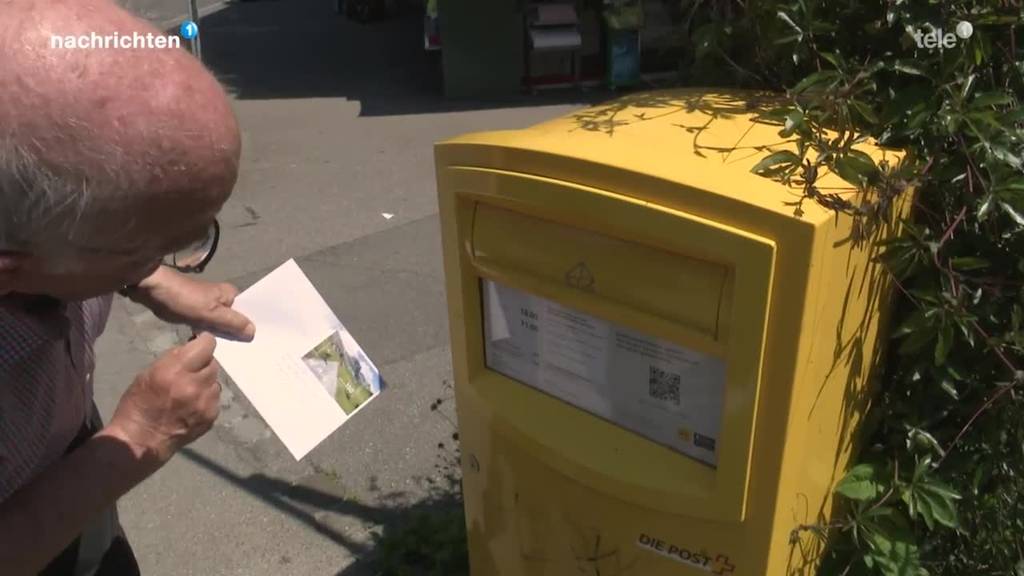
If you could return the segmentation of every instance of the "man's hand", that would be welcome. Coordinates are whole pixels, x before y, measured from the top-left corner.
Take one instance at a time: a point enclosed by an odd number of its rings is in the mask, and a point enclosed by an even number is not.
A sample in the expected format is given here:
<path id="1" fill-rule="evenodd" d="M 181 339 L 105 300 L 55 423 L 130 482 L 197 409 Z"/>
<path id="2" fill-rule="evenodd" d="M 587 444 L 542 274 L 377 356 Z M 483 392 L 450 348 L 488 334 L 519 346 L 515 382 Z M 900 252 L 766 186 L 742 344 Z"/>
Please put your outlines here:
<path id="1" fill-rule="evenodd" d="M 154 273 L 140 283 L 130 294 L 131 299 L 147 307 L 159 318 L 167 322 L 190 325 L 196 331 L 204 330 L 250 342 L 255 334 L 255 326 L 247 317 L 231 308 L 238 291 L 234 286 L 224 283 L 211 283 L 193 279 L 168 267 L 160 266 Z"/>
<path id="2" fill-rule="evenodd" d="M 109 424 L 73 451 L 55 462 L 0 505 L 0 566 L 4 575 L 36 575 L 104 509 L 167 462 L 177 451 L 209 430 L 219 413 L 220 386 L 217 380 L 219 369 L 213 357 L 216 341 L 210 333 L 202 333 L 194 340 L 168 351 L 137 377 L 122 397 Z"/>
<path id="3" fill-rule="evenodd" d="M 217 380 L 219 367 L 213 356 L 216 340 L 208 333 L 202 333 L 196 339 L 166 352 L 138 376 L 122 397 L 109 424 L 103 432 L 126 441 L 146 463 L 157 468 L 168 460 L 181 448 L 203 435 L 211 428 L 219 413 L 220 385 Z"/>

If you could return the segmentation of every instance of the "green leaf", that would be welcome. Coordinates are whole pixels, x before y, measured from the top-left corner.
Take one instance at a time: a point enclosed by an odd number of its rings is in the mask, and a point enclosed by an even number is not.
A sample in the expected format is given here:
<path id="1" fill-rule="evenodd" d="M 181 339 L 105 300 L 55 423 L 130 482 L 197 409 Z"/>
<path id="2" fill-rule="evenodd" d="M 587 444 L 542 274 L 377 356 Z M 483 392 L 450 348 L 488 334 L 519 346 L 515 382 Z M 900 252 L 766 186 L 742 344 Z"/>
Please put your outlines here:
<path id="1" fill-rule="evenodd" d="M 918 460 L 915 466 L 913 477 L 913 482 L 918 482 L 923 477 L 931 471 L 931 464 L 932 460 L 930 455 Z"/>
<path id="2" fill-rule="evenodd" d="M 1010 95 L 1003 92 L 988 92 L 978 95 L 971 103 L 971 107 L 978 108 L 986 108 L 1009 105 L 1013 103 L 1013 99 Z"/>
<path id="3" fill-rule="evenodd" d="M 897 71 L 906 74 L 924 77 L 928 76 L 927 72 L 916 64 L 905 60 L 899 60 L 893 64 L 892 68 Z"/>
<path id="4" fill-rule="evenodd" d="M 912 533 L 906 525 L 906 521 L 899 516 L 895 515 L 864 530 L 868 549 L 864 558 L 865 563 L 872 565 L 884 576 L 921 576 L 922 572 L 917 546 L 914 542 Z"/>
<path id="5" fill-rule="evenodd" d="M 1017 169 L 1021 169 L 1024 164 L 1024 160 L 1019 156 L 1010 150 L 1002 146 L 996 145 L 992 145 L 989 149 L 992 155 L 996 158 L 1011 165 L 1012 166 Z"/>
<path id="6" fill-rule="evenodd" d="M 902 337 L 930 327 L 930 321 L 928 316 L 926 316 L 923 310 L 918 309 L 894 332 L 893 337 Z"/>
<path id="7" fill-rule="evenodd" d="M 902 343 L 898 351 L 902 355 L 909 355 L 914 354 L 921 350 L 935 335 L 935 329 L 930 328 L 917 330 L 909 335 Z"/>
<path id="8" fill-rule="evenodd" d="M 966 115 L 966 118 L 988 125 L 991 128 L 1002 132 L 1006 127 L 996 116 L 996 112 L 989 110 L 978 112 L 971 112 Z"/>
<path id="9" fill-rule="evenodd" d="M 917 508 L 917 504 L 912 488 L 906 487 L 900 488 L 900 498 L 906 505 L 909 513 L 911 517 L 915 517 L 918 513 Z"/>
<path id="10" fill-rule="evenodd" d="M 774 107 L 758 114 L 756 120 L 765 122 L 782 124 L 791 113 L 799 110 L 795 108 L 787 106 L 783 106 L 779 107 Z"/>
<path id="11" fill-rule="evenodd" d="M 958 392 L 953 383 L 949 380 L 943 380 L 940 385 L 943 390 L 954 400 L 959 400 L 960 396 Z"/>
<path id="12" fill-rule="evenodd" d="M 1007 193 L 1012 194 L 1018 192 L 1024 192 L 1024 179 L 1020 178 L 1016 178 L 1007 182 L 1005 182 L 995 187 L 994 192 L 998 194 L 1003 194 Z"/>
<path id="13" fill-rule="evenodd" d="M 867 164 L 873 167 L 873 170 L 875 166 L 874 159 L 870 155 L 865 152 L 861 150 L 855 149 L 849 150 L 848 155 L 857 159 L 862 162 Z M 865 140 L 862 137 L 861 141 Z"/>
<path id="14" fill-rule="evenodd" d="M 1006 122 L 1011 123 L 1015 123 L 1019 122 L 1024 121 L 1024 108 L 1019 107 L 1013 110 L 1003 112 Z M 1024 65 L 1019 64 L 1018 66 L 1024 69 Z"/>
<path id="15" fill-rule="evenodd" d="M 922 128 L 934 115 L 934 110 L 926 104 L 921 104 L 913 109 L 912 114 L 908 122 L 908 128 L 914 130 Z"/>
<path id="16" fill-rule="evenodd" d="M 800 159 L 795 152 L 787 150 L 783 150 L 771 154 L 763 159 L 750 170 L 755 173 L 760 174 L 771 168 L 784 164 L 795 165 L 799 165 Z"/>
<path id="17" fill-rule="evenodd" d="M 915 503 L 916 515 L 922 518 L 929 529 L 929 530 L 933 530 L 935 526 L 935 519 L 933 507 L 931 501 L 923 495 L 914 493 L 913 498 Z"/>
<path id="18" fill-rule="evenodd" d="M 939 480 L 933 478 L 921 485 L 922 489 L 925 489 L 930 492 L 939 495 L 945 499 L 952 501 L 960 500 L 962 497 L 958 492 Z"/>
<path id="19" fill-rule="evenodd" d="M 892 553 L 895 544 L 889 535 L 883 532 L 872 531 L 868 533 L 868 542 L 874 554 L 871 554 L 873 562 L 878 562 L 880 558 L 884 560 Z"/>
<path id="20" fill-rule="evenodd" d="M 853 150 L 846 155 L 836 160 L 835 165 L 837 174 L 846 181 L 857 186 L 863 186 L 871 182 L 878 173 L 878 169 L 873 160 L 865 153 Z"/>
<path id="21" fill-rule="evenodd" d="M 1019 212 L 1012 206 L 1006 202 L 1001 201 L 999 204 L 1003 211 L 1008 215 L 1020 226 L 1024 226 L 1024 216 Z"/>
<path id="22" fill-rule="evenodd" d="M 916 288 L 909 290 L 909 293 L 922 302 L 935 305 L 940 304 L 940 299 L 939 294 L 929 290 Z M 921 313 L 930 318 L 938 314 L 941 310 L 933 306 L 934 307 L 922 308 Z M 938 244 L 935 242 L 925 242 L 925 244 L 931 252 L 934 252 Z"/>
<path id="23" fill-rule="evenodd" d="M 977 467 L 973 476 L 971 485 L 972 489 L 972 493 L 976 496 L 978 495 L 982 482 L 987 479 L 988 471 L 986 466 L 982 465 Z"/>
<path id="24" fill-rule="evenodd" d="M 802 29 L 793 21 L 789 15 L 782 11 L 777 11 L 777 17 L 791 27 L 801 40 L 804 34 Z"/>
<path id="25" fill-rule="evenodd" d="M 804 115 L 800 110 L 794 109 L 783 119 L 784 127 L 779 133 L 781 137 L 788 138 L 804 126 L 805 126 Z"/>
<path id="26" fill-rule="evenodd" d="M 813 73 L 802 80 L 791 90 L 795 94 L 799 94 L 814 86 L 831 82 L 832 84 L 842 76 L 836 70 L 823 70 Z"/>
<path id="27" fill-rule="evenodd" d="M 920 486 L 918 491 L 921 501 L 927 502 L 934 520 L 947 527 L 952 528 L 957 528 L 957 514 L 955 501 L 961 497 L 957 494 L 943 485 L 935 483 L 928 483 Z"/>
<path id="28" fill-rule="evenodd" d="M 773 43 L 777 45 L 782 45 L 802 40 L 803 34 L 792 34 L 777 38 Z M 794 53 L 794 57 L 796 56 Z"/>
<path id="29" fill-rule="evenodd" d="M 840 55 L 835 53 L 829 52 L 821 52 L 820 55 L 833 65 L 836 69 L 840 70 L 840 71 L 844 69 Z"/>
<path id="30" fill-rule="evenodd" d="M 937 340 L 934 352 L 934 361 L 936 366 L 940 366 L 944 364 L 948 356 L 950 350 L 954 342 L 954 332 L 952 323 L 946 322 L 942 326 L 937 333 Z"/>
<path id="31" fill-rule="evenodd" d="M 889 517 L 898 513 L 895 509 L 889 506 L 875 506 L 873 505 L 859 517 L 863 520 L 869 520 L 871 519 Z"/>
<path id="32" fill-rule="evenodd" d="M 991 193 L 985 196 L 980 205 L 977 212 L 977 216 L 980 221 L 985 221 L 993 208 L 995 204 L 995 195 Z"/>
<path id="33" fill-rule="evenodd" d="M 859 100 L 851 100 L 850 103 L 864 119 L 873 124 L 877 124 L 879 121 L 878 117 L 874 112 L 869 105 Z"/>
<path id="34" fill-rule="evenodd" d="M 950 265 L 957 270 L 968 271 L 987 268 L 990 264 L 987 260 L 977 257 L 958 257 L 950 259 Z"/>
<path id="35" fill-rule="evenodd" d="M 974 86 L 977 77 L 977 73 L 971 73 L 963 82 L 963 87 L 961 92 L 961 96 L 964 100 L 969 96 Z"/>
<path id="36" fill-rule="evenodd" d="M 815 20 L 810 23 L 810 30 L 815 33 L 827 34 L 833 32 L 838 29 L 837 28 L 836 24 L 831 23 L 819 20 Z"/>
<path id="37" fill-rule="evenodd" d="M 875 467 L 870 464 L 860 464 L 851 469 L 836 485 L 835 492 L 854 501 L 867 501 L 876 497 L 881 492 L 881 486 L 875 479 L 876 474 Z"/>
<path id="38" fill-rule="evenodd" d="M 911 428 L 908 434 L 908 437 L 913 445 L 933 452 L 940 456 L 944 455 L 945 452 L 936 439 L 928 432 L 919 428 Z"/>

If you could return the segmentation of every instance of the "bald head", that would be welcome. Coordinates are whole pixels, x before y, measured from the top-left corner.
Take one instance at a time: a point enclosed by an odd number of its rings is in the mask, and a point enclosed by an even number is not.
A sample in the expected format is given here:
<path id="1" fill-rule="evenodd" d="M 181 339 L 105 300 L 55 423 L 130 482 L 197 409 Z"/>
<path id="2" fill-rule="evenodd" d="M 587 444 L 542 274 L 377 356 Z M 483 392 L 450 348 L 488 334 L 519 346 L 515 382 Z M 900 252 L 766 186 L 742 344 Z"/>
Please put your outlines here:
<path id="1" fill-rule="evenodd" d="M 51 43 L 51 36 L 164 34 L 107 0 L 0 0 L 0 122 L 0 203 L 16 202 L 18 194 L 38 212 L 48 205 L 74 206 L 74 238 L 90 245 L 143 241 L 143 234 L 159 231 L 160 225 L 193 217 L 213 217 L 230 193 L 236 180 L 240 147 L 238 128 L 226 96 L 217 81 L 186 51 L 173 48 L 60 48 Z M 0 218 L 0 250 L 5 238 L 33 232 L 14 230 L 20 224 Z M 79 197 L 66 199 L 65 192 Z"/>

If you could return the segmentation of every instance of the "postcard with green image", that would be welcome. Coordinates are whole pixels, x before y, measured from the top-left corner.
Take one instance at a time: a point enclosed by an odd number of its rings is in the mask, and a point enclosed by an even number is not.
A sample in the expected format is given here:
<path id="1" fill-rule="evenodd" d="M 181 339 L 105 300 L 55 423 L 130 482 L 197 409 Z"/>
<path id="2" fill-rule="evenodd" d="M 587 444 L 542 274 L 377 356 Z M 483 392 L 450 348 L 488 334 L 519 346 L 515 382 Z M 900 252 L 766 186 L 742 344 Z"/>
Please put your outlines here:
<path id="1" fill-rule="evenodd" d="M 335 331 L 304 355 L 303 361 L 327 392 L 338 404 L 347 416 L 352 415 L 380 392 L 380 373 L 346 329 L 342 328 Z"/>
<path id="2" fill-rule="evenodd" d="M 299 461 L 381 393 L 382 379 L 377 368 L 293 259 L 289 260 L 248 288 L 235 299 L 233 308 L 250 318 L 257 327 L 255 338 L 249 342 L 218 337 L 215 356 L 230 378 L 297 461 Z"/>

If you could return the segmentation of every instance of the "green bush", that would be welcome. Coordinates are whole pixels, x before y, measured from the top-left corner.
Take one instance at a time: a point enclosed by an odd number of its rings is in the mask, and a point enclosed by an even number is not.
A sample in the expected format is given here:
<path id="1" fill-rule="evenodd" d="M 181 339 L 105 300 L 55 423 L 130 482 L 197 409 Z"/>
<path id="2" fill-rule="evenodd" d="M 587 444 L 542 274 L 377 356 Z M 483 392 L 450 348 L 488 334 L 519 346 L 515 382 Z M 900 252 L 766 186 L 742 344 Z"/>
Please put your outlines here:
<path id="1" fill-rule="evenodd" d="M 798 138 L 800 155 L 773 154 L 758 166 L 761 174 L 802 184 L 806 199 L 855 215 L 863 230 L 888 213 L 898 196 L 913 184 L 918 192 L 903 236 L 885 245 L 883 260 L 896 280 L 898 300 L 889 355 L 859 461 L 836 489 L 845 510 L 831 525 L 814 528 L 831 550 L 822 574 L 945 575 L 1024 575 L 1024 403 L 1021 396 L 1024 362 L 1024 126 L 1024 38 L 1020 37 L 1024 2 L 1017 0 L 892 0 L 884 1 L 832 0 L 683 0 L 693 58 L 681 70 L 689 84 L 757 87 L 788 91 L 790 106 L 775 113 L 783 135 Z M 851 148 L 864 135 L 909 153 L 900 166 L 880 166 Z M 814 186 L 815 174 L 827 168 L 864 190 L 860 203 L 823 193 Z M 946 47 L 937 47 L 925 34 L 935 28 L 945 32 Z"/>

